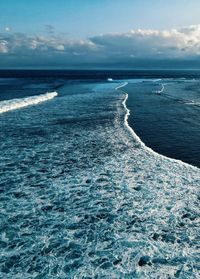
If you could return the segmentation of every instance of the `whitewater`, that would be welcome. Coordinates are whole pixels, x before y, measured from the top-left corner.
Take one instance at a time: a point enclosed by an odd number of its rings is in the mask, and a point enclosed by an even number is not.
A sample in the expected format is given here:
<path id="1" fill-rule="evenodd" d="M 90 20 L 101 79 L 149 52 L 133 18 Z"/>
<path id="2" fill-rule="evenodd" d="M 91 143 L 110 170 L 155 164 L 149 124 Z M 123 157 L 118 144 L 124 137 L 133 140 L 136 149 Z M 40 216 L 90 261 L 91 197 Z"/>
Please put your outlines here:
<path id="1" fill-rule="evenodd" d="M 0 113 L 9 112 L 7 111 L 18 109 L 32 105 L 35 105 L 49 100 L 52 99 L 58 95 L 58 93 L 56 92 L 50 92 L 48 93 L 42 94 L 34 96 L 22 98 L 18 98 L 9 100 L 1 101 L 0 104 Z"/>
<path id="2" fill-rule="evenodd" d="M 133 137 L 141 146 L 142 147 L 152 155 L 156 157 L 162 158 L 166 158 L 171 161 L 174 162 L 178 162 L 176 163 L 182 164 L 187 166 L 192 167 L 198 170 L 200 170 L 194 166 L 192 166 L 180 160 L 178 160 L 164 156 L 160 154 L 159 154 L 147 146 L 142 141 L 130 126 L 128 122 L 128 119 L 130 114 L 130 110 L 127 108 L 126 103 L 128 99 L 128 95 L 124 90 L 120 89 L 124 87 L 129 84 L 126 82 L 122 84 L 116 87 L 115 90 L 120 90 L 125 94 L 125 98 L 123 102 L 122 103 L 126 112 L 124 122 L 125 120 L 125 125 L 132 135 Z M 161 86 L 163 86 L 161 90 L 159 93 L 163 92 L 164 88 L 164 85 Z M 186 104 L 190 104 L 192 103 L 188 103 Z M 157 90 L 156 92 L 158 92 Z M 192 104 L 194 104 L 193 102 Z"/>
<path id="3" fill-rule="evenodd" d="M 199 216 L 199 198 L 200 170 L 182 162 L 164 157 L 147 148 L 128 125 L 129 109 L 125 106 L 128 96 L 124 90 L 127 83 L 107 82 L 68 85 L 59 90 L 59 97 L 43 104 L 42 111 L 36 106 L 32 106 L 27 110 L 17 110 L 18 117 L 12 113 L 1 114 L 1 127 L 0 142 L 2 175 L 0 181 L 2 186 L 1 199 L 1 208 L 2 216 L 0 225 L 2 254 L 0 276 L 7 279 L 30 278 L 143 278 L 199 278 L 199 237 L 200 233 Z"/>

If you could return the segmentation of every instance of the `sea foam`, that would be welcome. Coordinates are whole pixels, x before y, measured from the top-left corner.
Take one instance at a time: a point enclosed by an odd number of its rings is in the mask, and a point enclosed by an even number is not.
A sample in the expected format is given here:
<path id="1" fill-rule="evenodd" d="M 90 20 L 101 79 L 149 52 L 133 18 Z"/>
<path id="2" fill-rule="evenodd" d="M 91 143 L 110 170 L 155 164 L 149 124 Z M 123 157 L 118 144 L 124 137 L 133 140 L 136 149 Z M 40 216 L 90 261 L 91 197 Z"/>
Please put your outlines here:
<path id="1" fill-rule="evenodd" d="M 24 98 L 14 99 L 2 101 L 0 103 L 0 113 L 8 112 L 8 111 L 22 108 L 27 106 L 39 104 L 39 103 L 44 102 L 48 100 L 52 99 L 58 95 L 58 93 L 56 92 L 48 92 L 48 93 L 35 96 L 28 97 Z"/>
<path id="2" fill-rule="evenodd" d="M 18 117 L 11 113 L 9 118 L 3 116 L 0 136 L 1 166 L 4 171 L 0 177 L 0 182 L 3 187 L 0 209 L 2 213 L 0 222 L 2 254 L 0 278 L 77 278 L 193 278 L 198 277 L 199 201 L 198 189 L 200 184 L 200 171 L 187 165 L 187 167 L 160 157 L 154 157 L 135 141 L 124 124 L 125 112 L 122 102 L 125 98 L 124 89 L 115 92 L 116 83 L 101 82 L 92 84 L 89 91 L 85 84 L 77 84 L 74 88 L 74 94 L 70 95 L 71 85 L 62 91 L 62 98 L 57 98 L 56 107 L 53 103 L 36 113 L 30 109 L 27 117 Z"/>
<path id="3" fill-rule="evenodd" d="M 165 85 L 161 83 L 161 85 L 160 83 L 161 89 L 159 90 L 154 91 L 154 93 L 159 94 L 160 94 L 164 91 L 165 87 Z"/>
<path id="4" fill-rule="evenodd" d="M 127 108 L 126 103 L 128 99 L 128 95 L 124 90 L 120 89 L 124 87 L 128 84 L 128 82 L 124 82 L 124 83 L 115 88 L 115 90 L 119 90 L 119 89 L 125 94 L 125 98 L 122 103 L 123 106 L 126 112 L 124 120 L 125 124 L 125 126 L 129 131 L 137 143 L 142 147 L 150 154 L 160 159 L 166 159 L 172 162 L 176 162 L 179 164 L 189 168 L 198 169 L 197 167 L 190 165 L 180 160 L 179 160 L 162 155 L 154 151 L 154 150 L 147 146 L 145 144 L 135 132 L 130 126 L 128 122 L 128 119 L 130 114 L 130 110 Z M 162 85 L 163 87 L 163 91 L 164 89 L 164 85 Z"/>

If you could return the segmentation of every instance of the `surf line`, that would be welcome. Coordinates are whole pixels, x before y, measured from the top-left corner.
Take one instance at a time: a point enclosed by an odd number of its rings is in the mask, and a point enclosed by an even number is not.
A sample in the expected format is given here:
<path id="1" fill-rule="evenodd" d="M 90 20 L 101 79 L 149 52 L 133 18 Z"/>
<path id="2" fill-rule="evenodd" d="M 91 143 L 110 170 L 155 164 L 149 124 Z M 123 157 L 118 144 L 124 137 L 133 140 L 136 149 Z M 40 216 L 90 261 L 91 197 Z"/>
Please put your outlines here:
<path id="1" fill-rule="evenodd" d="M 129 82 L 124 82 L 124 83 L 115 88 L 115 90 L 117 90 L 121 88 L 126 86 L 128 83 Z"/>
<path id="2" fill-rule="evenodd" d="M 44 102 L 48 100 L 52 99 L 58 95 L 58 93 L 56 92 L 49 92 L 49 93 L 33 96 L 23 98 L 7 100 L 3 101 L 0 102 L 0 113 L 8 112 L 8 111 L 22 108 L 27 106 L 39 104 L 38 103 Z"/>
<path id="3" fill-rule="evenodd" d="M 165 84 L 161 83 L 160 86 L 161 84 L 161 89 L 156 91 L 154 91 L 154 93 L 159 94 L 160 94 L 164 91 L 165 87 Z"/>
<path id="4" fill-rule="evenodd" d="M 140 144 L 141 148 L 144 148 L 149 154 L 155 156 L 153 157 L 158 158 L 163 160 L 167 160 L 174 163 L 178 163 L 178 164 L 188 168 L 188 167 L 192 168 L 196 170 L 199 170 L 199 168 L 195 166 L 191 165 L 180 160 L 179 160 L 165 156 L 154 151 L 154 150 L 147 146 L 145 144 L 129 125 L 128 120 L 130 114 L 130 110 L 127 108 L 126 104 L 128 97 L 128 93 L 127 93 L 123 90 L 120 89 L 124 87 L 129 83 L 127 82 L 124 83 L 115 88 L 115 90 L 118 90 L 125 94 L 125 97 L 122 103 L 123 106 L 126 112 L 125 114 L 124 121 L 125 126 L 136 141 L 136 142 Z"/>

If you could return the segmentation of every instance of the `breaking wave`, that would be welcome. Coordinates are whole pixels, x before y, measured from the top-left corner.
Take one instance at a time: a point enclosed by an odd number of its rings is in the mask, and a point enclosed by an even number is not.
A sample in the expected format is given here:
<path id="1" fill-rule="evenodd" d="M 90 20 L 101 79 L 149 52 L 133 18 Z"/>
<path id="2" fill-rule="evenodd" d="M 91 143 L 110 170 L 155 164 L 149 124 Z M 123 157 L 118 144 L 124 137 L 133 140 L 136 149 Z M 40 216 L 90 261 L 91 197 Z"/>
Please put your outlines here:
<path id="1" fill-rule="evenodd" d="M 122 103 L 126 112 L 124 122 L 125 120 L 125 125 L 126 127 L 130 132 L 135 140 L 139 143 L 141 147 L 145 148 L 147 152 L 156 157 L 163 158 L 167 158 L 168 160 L 173 162 L 174 161 L 179 163 L 180 165 L 189 166 L 195 169 L 199 169 L 197 167 L 190 165 L 180 160 L 179 160 L 162 155 L 154 151 L 154 150 L 147 146 L 145 144 L 134 131 L 129 125 L 128 120 L 130 114 L 130 110 L 127 108 L 126 103 L 128 98 L 128 94 L 124 91 L 120 90 L 124 93 L 125 93 L 125 98 L 123 102 Z M 127 82 L 126 82 L 121 85 L 115 88 L 115 90 L 118 90 L 124 87 L 129 83 Z"/>
<path id="2" fill-rule="evenodd" d="M 126 86 L 128 83 L 129 82 L 124 82 L 124 83 L 115 88 L 115 90 L 117 90 L 121 88 Z"/>
<path id="3" fill-rule="evenodd" d="M 14 99 L 2 101 L 0 103 L 0 113 L 8 112 L 8 111 L 22 108 L 27 106 L 39 104 L 39 103 L 44 102 L 48 100 L 52 99 L 58 95 L 58 93 L 56 92 L 50 92 L 48 93 L 24 98 Z"/>
<path id="4" fill-rule="evenodd" d="M 153 91 L 155 92 L 153 93 L 160 94 L 164 91 L 165 87 L 164 84 L 160 84 L 161 87 L 160 90 Z"/>
<path id="5" fill-rule="evenodd" d="M 199 170 L 185 164 L 183 165 L 152 152 L 153 156 L 128 125 L 128 110 L 126 106 L 127 96 L 123 88 L 127 83 L 121 85 L 105 83 L 91 85 L 91 91 L 79 84 L 73 89 L 77 94 L 68 95 L 70 86 L 66 88 L 66 94 L 57 100 L 56 106 L 51 102 L 42 110 L 35 112 L 29 109 L 29 117 L 17 117 L 11 113 L 9 119 L 2 117 L 1 139 L 1 166 L 4 171 L 0 178 L 2 188 L 0 234 L 0 243 L 2 251 L 0 278 L 11 279 L 32 278 L 117 278 L 198 278 L 199 202 L 198 186 L 200 182 Z M 119 92 L 112 90 L 118 85 Z"/>
<path id="6" fill-rule="evenodd" d="M 190 101 L 185 101 L 184 103 L 187 105 L 191 105 L 195 106 L 200 107 L 200 102 L 196 102 L 192 100 Z"/>

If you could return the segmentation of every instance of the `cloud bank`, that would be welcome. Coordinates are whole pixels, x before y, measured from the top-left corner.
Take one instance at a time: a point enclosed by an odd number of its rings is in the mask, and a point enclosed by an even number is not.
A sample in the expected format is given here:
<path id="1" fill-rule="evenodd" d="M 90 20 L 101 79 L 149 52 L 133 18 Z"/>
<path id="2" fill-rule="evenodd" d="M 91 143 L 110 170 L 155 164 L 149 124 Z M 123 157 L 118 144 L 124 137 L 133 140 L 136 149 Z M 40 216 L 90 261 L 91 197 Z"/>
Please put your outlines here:
<path id="1" fill-rule="evenodd" d="M 157 30 L 145 30 L 139 29 L 124 33 L 111 33 L 99 35 L 83 40 L 72 40 L 60 35 L 56 35 L 53 26 L 47 26 L 48 31 L 46 35 L 29 35 L 20 33 L 8 32 L 0 33 L 0 68 L 9 67 L 61 67 L 72 68 L 80 67 L 84 68 L 91 67 L 118 67 L 126 68 L 131 67 L 156 67 L 160 66 L 173 67 L 177 65 L 191 65 L 200 66 L 200 25 L 193 25 L 188 27 L 161 31 Z"/>

